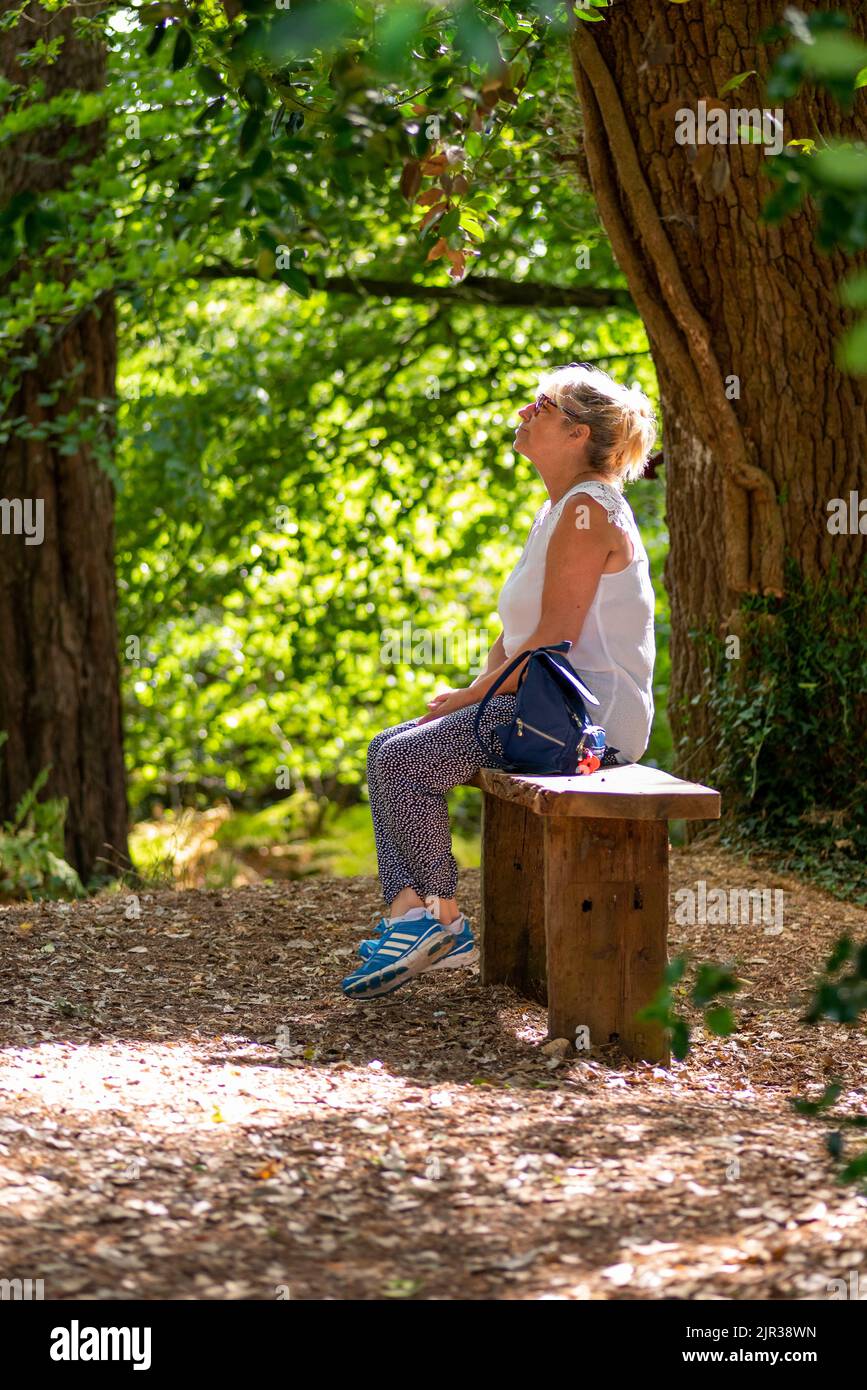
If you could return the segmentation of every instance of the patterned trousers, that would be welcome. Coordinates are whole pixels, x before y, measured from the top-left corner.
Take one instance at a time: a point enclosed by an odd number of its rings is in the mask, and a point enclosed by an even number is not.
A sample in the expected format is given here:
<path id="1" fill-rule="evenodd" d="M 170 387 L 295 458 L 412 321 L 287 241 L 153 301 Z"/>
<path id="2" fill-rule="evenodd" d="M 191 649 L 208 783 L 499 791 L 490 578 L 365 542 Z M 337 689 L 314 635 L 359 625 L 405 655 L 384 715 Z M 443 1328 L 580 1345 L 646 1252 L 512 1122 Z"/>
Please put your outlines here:
<path id="1" fill-rule="evenodd" d="M 448 899 L 456 896 L 458 867 L 452 851 L 446 792 L 470 779 L 482 766 L 495 766 L 495 759 L 487 760 L 473 733 L 477 703 L 419 725 L 413 719 L 379 732 L 370 742 L 367 755 L 367 776 L 380 879 L 384 900 L 389 906 L 403 888 L 412 887 L 423 901 L 430 896 Z M 483 737 L 495 726 L 513 719 L 517 694 L 496 694 L 486 707 L 479 727 Z"/>

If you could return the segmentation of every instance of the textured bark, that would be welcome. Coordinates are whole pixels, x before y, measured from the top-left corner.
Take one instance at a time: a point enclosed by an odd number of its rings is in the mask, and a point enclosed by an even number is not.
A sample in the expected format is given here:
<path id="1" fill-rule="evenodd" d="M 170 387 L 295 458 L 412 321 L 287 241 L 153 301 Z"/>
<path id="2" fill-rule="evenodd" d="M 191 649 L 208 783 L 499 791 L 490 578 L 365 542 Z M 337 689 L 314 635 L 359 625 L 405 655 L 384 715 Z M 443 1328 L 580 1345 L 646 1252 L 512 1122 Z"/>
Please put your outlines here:
<path id="1" fill-rule="evenodd" d="M 763 150 L 755 145 L 698 146 L 697 156 L 675 142 L 675 109 L 714 99 L 731 76 L 754 68 L 758 74 L 722 100 L 730 107 L 765 107 L 764 83 L 773 59 L 756 37 L 780 17 L 776 0 L 737 0 L 717 7 L 660 5 L 654 0 L 615 1 L 600 24 L 572 20 L 573 69 L 584 122 L 587 171 L 612 246 L 647 329 L 660 383 L 667 476 L 667 516 L 671 545 L 664 578 L 671 602 L 671 719 L 680 773 L 696 780 L 709 778 L 715 757 L 697 629 L 723 635 L 740 632 L 742 597 L 749 593 L 782 595 L 785 557 L 791 556 L 811 581 L 828 575 L 834 559 L 840 588 L 850 593 L 863 563 L 863 540 L 829 535 L 826 503 L 854 488 L 867 495 L 867 380 L 844 375 L 834 364 L 835 344 L 852 317 L 839 303 L 837 284 L 856 262 L 840 253 L 825 255 L 815 245 L 815 213 L 808 208 L 773 228 L 758 219 L 772 185 L 762 174 Z M 785 140 L 821 133 L 866 139 L 864 112 L 846 118 L 833 98 L 808 87 L 785 110 Z M 867 18 L 860 4 L 837 6 L 848 11 L 853 32 L 867 37 Z M 740 381 L 740 399 L 727 400 L 726 380 Z"/>
<path id="2" fill-rule="evenodd" d="M 44 766 L 52 769 L 41 797 L 67 797 L 66 856 L 83 878 L 127 866 L 127 816 L 119 686 L 112 484 L 86 446 L 67 456 L 57 450 L 62 441 L 52 434 L 45 440 L 16 438 L 0 448 L 0 497 L 44 501 L 44 542 L 27 546 L 23 535 L 0 534 L 0 726 L 9 736 L 0 754 L 0 819 L 5 819 Z M 114 299 L 104 295 L 99 304 L 66 326 L 47 347 L 32 340 L 24 346 L 38 357 L 37 365 L 23 376 L 7 414 L 38 425 L 79 408 L 82 398 L 103 399 L 114 396 L 116 355 Z M 78 7 L 70 4 L 51 17 L 34 4 L 17 30 L 0 35 L 0 72 L 17 83 L 33 79 L 15 57 L 39 38 L 66 35 L 58 62 L 37 68 L 48 98 L 66 89 L 99 90 L 105 81 L 105 57 L 99 47 L 72 37 L 72 20 Z M 54 126 L 21 138 L 0 152 L 0 203 L 28 188 L 41 194 L 64 185 L 73 164 L 94 157 L 105 137 L 98 124 L 81 129 L 72 149 L 63 150 L 71 131 Z M 40 393 L 63 381 L 56 404 L 40 403 Z M 3 0 L 0 13 L 13 8 Z"/>

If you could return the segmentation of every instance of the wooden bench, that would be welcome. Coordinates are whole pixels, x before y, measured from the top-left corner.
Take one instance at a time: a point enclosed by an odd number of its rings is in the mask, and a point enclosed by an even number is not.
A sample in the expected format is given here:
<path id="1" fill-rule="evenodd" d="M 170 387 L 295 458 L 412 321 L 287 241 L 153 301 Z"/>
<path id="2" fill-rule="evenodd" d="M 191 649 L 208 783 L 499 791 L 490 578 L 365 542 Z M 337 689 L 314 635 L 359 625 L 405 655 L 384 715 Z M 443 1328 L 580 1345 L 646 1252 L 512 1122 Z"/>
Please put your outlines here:
<path id="1" fill-rule="evenodd" d="M 661 984 L 666 963 L 669 902 L 668 820 L 718 818 L 721 795 L 711 788 L 681 780 L 655 768 L 636 764 L 597 771 L 589 776 L 539 777 L 483 769 L 467 784 L 483 790 L 482 849 L 481 982 L 507 984 L 548 1007 L 549 1037 L 575 1039 L 578 1028 L 588 1027 L 591 1047 L 616 1040 L 630 1057 L 669 1064 L 669 1041 L 660 1025 L 637 1023 L 634 1013 L 651 1000 Z"/>

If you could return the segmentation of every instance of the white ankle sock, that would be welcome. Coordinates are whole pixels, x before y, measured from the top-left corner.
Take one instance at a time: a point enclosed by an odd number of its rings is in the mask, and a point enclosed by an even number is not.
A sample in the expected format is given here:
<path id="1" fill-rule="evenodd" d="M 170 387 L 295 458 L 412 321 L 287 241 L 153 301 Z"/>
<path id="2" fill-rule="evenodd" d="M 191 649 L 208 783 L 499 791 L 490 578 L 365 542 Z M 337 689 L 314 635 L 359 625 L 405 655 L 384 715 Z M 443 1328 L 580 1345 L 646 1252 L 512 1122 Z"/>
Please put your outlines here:
<path id="1" fill-rule="evenodd" d="M 427 914 L 427 909 L 423 906 L 412 908 L 400 916 L 392 917 L 388 919 L 392 924 L 403 921 L 418 920 Z"/>
<path id="2" fill-rule="evenodd" d="M 400 916 L 387 919 L 392 926 L 400 922 L 419 920 L 428 913 L 428 909 L 424 907 L 415 907 Z M 440 924 L 454 935 L 460 934 L 464 924 L 464 915 L 460 912 L 452 923 Z"/>

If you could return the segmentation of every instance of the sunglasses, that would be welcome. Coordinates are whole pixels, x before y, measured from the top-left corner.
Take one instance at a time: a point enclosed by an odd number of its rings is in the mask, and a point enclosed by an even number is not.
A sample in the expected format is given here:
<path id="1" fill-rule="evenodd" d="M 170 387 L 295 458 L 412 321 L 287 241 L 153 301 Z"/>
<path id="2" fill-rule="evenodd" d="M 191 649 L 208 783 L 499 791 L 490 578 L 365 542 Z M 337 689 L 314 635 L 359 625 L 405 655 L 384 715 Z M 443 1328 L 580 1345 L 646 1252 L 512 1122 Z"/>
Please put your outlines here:
<path id="1" fill-rule="evenodd" d="M 550 405 L 566 414 L 569 418 L 580 422 L 580 416 L 573 412 L 559 405 L 543 392 L 536 399 L 534 403 L 534 414 L 538 414 L 540 409 L 545 405 Z M 591 367 L 593 364 L 589 362 L 571 362 L 565 365 L 569 368 L 578 367 L 586 368 Z M 555 368 L 555 370 L 562 370 L 562 368 Z"/>

